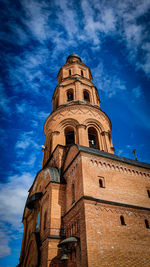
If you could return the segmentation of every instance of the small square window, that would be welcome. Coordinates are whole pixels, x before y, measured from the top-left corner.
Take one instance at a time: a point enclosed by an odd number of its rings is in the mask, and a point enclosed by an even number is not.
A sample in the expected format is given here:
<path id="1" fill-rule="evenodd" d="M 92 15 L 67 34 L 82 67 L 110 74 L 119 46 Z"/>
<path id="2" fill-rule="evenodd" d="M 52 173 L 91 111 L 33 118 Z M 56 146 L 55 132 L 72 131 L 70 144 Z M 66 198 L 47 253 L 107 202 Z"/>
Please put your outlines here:
<path id="1" fill-rule="evenodd" d="M 146 219 L 145 220 L 145 225 L 147 229 L 150 229 L 149 221 Z"/>
<path id="2" fill-rule="evenodd" d="M 104 188 L 105 188 L 105 184 L 104 177 L 99 177 L 99 187 Z"/>
<path id="3" fill-rule="evenodd" d="M 148 189 L 147 192 L 149 199 L 150 197 L 150 189 Z"/>
<path id="4" fill-rule="evenodd" d="M 126 225 L 125 221 L 124 216 L 121 215 L 120 217 L 121 225 L 125 225 L 124 226 Z"/>

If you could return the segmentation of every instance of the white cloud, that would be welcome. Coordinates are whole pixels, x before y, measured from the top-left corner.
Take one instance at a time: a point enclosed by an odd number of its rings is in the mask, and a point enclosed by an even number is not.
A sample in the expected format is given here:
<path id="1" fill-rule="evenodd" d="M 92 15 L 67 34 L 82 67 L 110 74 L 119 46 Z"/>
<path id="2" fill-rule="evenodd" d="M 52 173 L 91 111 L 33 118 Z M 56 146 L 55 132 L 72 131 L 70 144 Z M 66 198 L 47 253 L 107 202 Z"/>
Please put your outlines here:
<path id="1" fill-rule="evenodd" d="M 21 56 L 17 56 L 12 59 L 12 58 L 8 56 L 7 61 L 8 61 L 9 77 L 10 80 L 13 87 L 14 91 L 19 92 L 20 92 L 20 86 L 23 92 L 42 95 L 46 95 L 44 87 L 50 83 L 50 78 L 45 76 L 47 75 L 46 74 L 44 69 L 45 65 L 47 68 L 48 64 L 49 55 L 49 51 L 47 48 L 43 47 L 39 47 L 33 51 L 31 51 L 25 50 Z M 40 67 L 42 66 L 43 68 Z"/>
<path id="2" fill-rule="evenodd" d="M 25 132 L 21 133 L 21 134 L 18 141 L 17 142 L 15 147 L 17 148 L 15 149 L 20 149 L 24 150 L 30 146 L 30 148 L 31 146 L 33 151 L 33 148 L 36 149 L 39 147 L 37 143 L 34 141 L 35 137 L 34 136 L 34 132 L 32 131 L 28 132 Z"/>
<path id="3" fill-rule="evenodd" d="M 102 63 L 102 62 L 94 69 L 92 71 L 94 78 L 94 82 L 99 89 L 100 87 L 100 90 L 104 91 L 107 96 L 107 97 L 111 97 L 119 92 L 123 90 L 126 90 L 126 86 L 125 81 L 122 80 L 116 75 L 111 74 L 111 75 L 106 71 Z"/>
<path id="4" fill-rule="evenodd" d="M 78 33 L 79 25 L 78 26 L 79 21 L 77 16 L 76 11 L 74 8 L 72 1 L 69 2 L 69 6 L 67 0 L 56 0 L 55 3 L 55 5 L 59 6 L 59 7 L 61 10 L 56 13 L 56 16 L 58 16 L 58 21 L 60 25 L 64 27 L 67 33 L 70 38 L 74 38 L 77 33 Z"/>
<path id="5" fill-rule="evenodd" d="M 25 203 L 28 193 L 28 189 L 30 188 L 31 184 L 33 181 L 33 176 L 29 173 L 25 172 L 27 173 L 22 173 L 19 177 L 19 175 L 10 176 L 8 179 L 8 182 L 4 184 L 0 184 L 0 204 L 1 202 L 0 209 L 0 241 L 1 239 L 0 246 L 0 257 L 8 256 L 11 252 L 10 250 L 9 243 L 10 239 L 16 238 L 16 234 L 14 237 L 14 231 L 18 231 L 17 232 L 21 231 L 22 233 L 22 225 L 21 221 L 23 213 L 23 211 Z"/>
<path id="6" fill-rule="evenodd" d="M 142 23 L 142 20 L 139 22 L 142 16 L 146 14 L 150 8 L 150 2 L 147 0 L 144 1 L 140 0 L 132 1 L 130 0 L 117 2 L 116 0 L 110 1 L 99 1 L 95 0 L 91 2 L 86 0 L 82 0 L 81 5 L 84 18 L 84 26 L 85 34 L 82 32 L 79 38 L 84 41 L 89 41 L 90 39 L 93 43 L 91 45 L 93 48 L 100 49 L 100 45 L 104 38 L 108 36 L 117 36 L 117 39 L 124 42 L 126 46 L 128 53 L 128 60 L 133 64 L 134 64 L 136 69 L 142 69 L 146 75 L 150 76 L 150 64 L 149 66 L 150 58 L 150 53 L 149 48 L 150 46 L 149 41 L 146 47 L 144 49 L 143 44 L 148 40 L 149 34 L 148 26 L 146 23 Z M 141 48 L 144 53 L 145 57 L 139 60 L 138 55 Z"/>
<path id="7" fill-rule="evenodd" d="M 4 87 L 2 82 L 0 82 L 0 108 L 3 112 L 8 113 L 10 112 L 10 104 L 9 106 L 10 102 L 10 101 L 7 95 L 6 95 Z"/>
<path id="8" fill-rule="evenodd" d="M 28 193 L 28 189 L 30 188 L 31 184 L 33 181 L 33 176 L 29 173 L 23 173 L 21 176 L 17 175 L 11 176 L 8 178 L 8 182 L 4 184 L 0 184 L 1 188 L 0 193 L 0 204 L 1 202 L 0 209 L 0 213 L 1 215 L 0 220 L 4 222 L 10 223 L 16 230 L 20 224 L 24 206 L 25 205 L 25 201 Z"/>
<path id="9" fill-rule="evenodd" d="M 133 95 L 137 98 L 140 98 L 142 95 L 142 90 L 140 86 L 137 87 L 132 89 L 132 91 Z"/>
<path id="10" fill-rule="evenodd" d="M 8 244 L 9 242 L 9 238 L 1 228 L 0 231 L 0 258 L 5 257 L 11 254 L 11 250 Z"/>
<path id="11" fill-rule="evenodd" d="M 87 37 L 83 36 L 85 35 L 83 33 L 80 38 L 85 41 L 87 39 L 92 40 L 94 45 L 99 45 L 100 43 L 100 39 L 98 33 L 98 31 L 100 27 L 100 22 L 98 21 L 96 21 L 96 17 L 95 14 L 94 9 L 92 9 L 91 5 L 88 1 L 84 0 L 82 0 L 81 5 L 84 18 L 84 27 L 86 34 Z"/>
<path id="12" fill-rule="evenodd" d="M 28 107 L 27 102 L 24 102 L 20 104 L 17 103 L 16 105 L 16 109 L 18 113 L 23 114 L 27 111 L 27 105 Z"/>
<path id="13" fill-rule="evenodd" d="M 26 18 L 22 19 L 22 20 L 27 27 L 31 32 L 33 36 L 41 42 L 42 42 L 48 38 L 49 31 L 48 30 L 48 19 L 51 13 L 51 11 L 46 1 L 40 1 L 42 2 L 31 0 L 23 0 L 22 3 L 22 5 L 26 13 Z"/>

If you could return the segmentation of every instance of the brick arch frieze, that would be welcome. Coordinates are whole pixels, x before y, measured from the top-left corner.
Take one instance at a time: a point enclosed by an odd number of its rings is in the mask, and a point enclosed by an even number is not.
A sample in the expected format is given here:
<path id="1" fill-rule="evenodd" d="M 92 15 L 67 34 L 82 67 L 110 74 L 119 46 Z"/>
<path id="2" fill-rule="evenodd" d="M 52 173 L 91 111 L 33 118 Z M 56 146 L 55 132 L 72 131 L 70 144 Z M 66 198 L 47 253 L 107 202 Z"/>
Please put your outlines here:
<path id="1" fill-rule="evenodd" d="M 131 168 L 123 167 L 125 166 L 118 164 L 120 165 L 118 165 L 114 163 L 113 164 L 109 162 L 109 163 L 104 161 L 100 161 L 96 159 L 94 160 L 95 159 L 90 159 L 89 162 L 90 166 L 95 167 L 101 168 L 105 168 L 107 170 L 115 171 L 124 173 L 135 176 L 150 177 L 150 174 L 145 172 L 134 170 Z"/>

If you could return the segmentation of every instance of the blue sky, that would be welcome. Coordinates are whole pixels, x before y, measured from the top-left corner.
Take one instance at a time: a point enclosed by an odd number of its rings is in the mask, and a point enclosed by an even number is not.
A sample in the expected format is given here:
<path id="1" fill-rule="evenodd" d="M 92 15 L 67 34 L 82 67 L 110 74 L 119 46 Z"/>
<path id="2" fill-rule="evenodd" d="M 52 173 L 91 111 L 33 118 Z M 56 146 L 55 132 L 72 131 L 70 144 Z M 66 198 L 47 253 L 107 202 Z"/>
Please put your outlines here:
<path id="1" fill-rule="evenodd" d="M 150 1 L 136 0 L 119 1 L 115 0 L 84 0 L 78 1 L 68 0 L 17 0 L 1 0 L 1 11 L 2 15 L 0 39 L 1 55 L 0 102 L 1 117 L 0 140 L 1 151 L 0 188 L 0 267 L 16 266 L 19 257 L 23 230 L 21 220 L 26 197 L 37 171 L 41 168 L 42 160 L 42 153 L 41 146 L 44 142 L 43 123 L 52 110 L 51 98 L 57 83 L 57 76 L 59 69 L 66 61 L 67 56 L 73 52 L 77 53 L 90 68 L 93 76 L 93 81 L 99 91 L 101 102 L 101 107 L 112 121 L 112 136 L 115 149 L 115 154 L 133 159 L 132 149 L 136 149 L 138 160 L 150 163 L 150 151 L 149 147 L 150 133 L 150 93 L 149 89 L 150 75 Z"/>

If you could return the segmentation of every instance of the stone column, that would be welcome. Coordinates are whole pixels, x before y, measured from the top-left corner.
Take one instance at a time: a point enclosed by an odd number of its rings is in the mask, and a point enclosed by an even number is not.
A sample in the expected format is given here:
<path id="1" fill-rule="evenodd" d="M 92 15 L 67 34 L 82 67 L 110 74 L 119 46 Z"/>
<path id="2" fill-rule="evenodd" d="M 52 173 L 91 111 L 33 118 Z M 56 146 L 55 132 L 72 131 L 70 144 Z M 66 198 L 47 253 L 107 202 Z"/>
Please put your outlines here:
<path id="1" fill-rule="evenodd" d="M 93 103 L 91 104 L 96 105 L 97 104 L 95 91 L 95 87 L 92 87 L 93 101 Z"/>
<path id="2" fill-rule="evenodd" d="M 83 99 L 83 91 L 81 87 L 80 81 L 76 81 L 75 84 L 76 98 L 75 100 L 79 100 L 82 101 Z"/>
<path id="3" fill-rule="evenodd" d="M 105 133 L 106 133 L 104 130 L 102 133 L 101 131 L 102 141 L 102 150 L 105 150 L 103 151 L 108 152 L 106 138 Z"/>
<path id="4" fill-rule="evenodd" d="M 107 149 L 109 153 L 110 151 L 110 145 L 109 132 L 105 132 L 105 138 L 107 146 Z"/>
<path id="5" fill-rule="evenodd" d="M 87 129 L 86 131 L 87 126 L 82 124 L 79 124 L 76 126 L 77 130 L 78 140 L 78 144 L 81 145 L 88 147 L 89 147 L 89 143 Z"/>
<path id="6" fill-rule="evenodd" d="M 109 139 L 110 145 L 110 153 L 114 154 L 114 150 L 115 150 L 113 146 L 112 139 L 112 137 L 111 132 L 108 132 Z"/>

